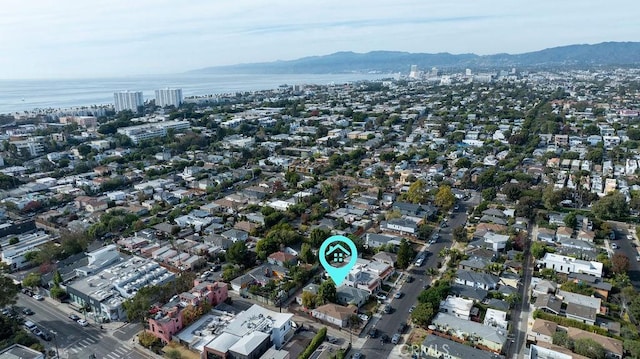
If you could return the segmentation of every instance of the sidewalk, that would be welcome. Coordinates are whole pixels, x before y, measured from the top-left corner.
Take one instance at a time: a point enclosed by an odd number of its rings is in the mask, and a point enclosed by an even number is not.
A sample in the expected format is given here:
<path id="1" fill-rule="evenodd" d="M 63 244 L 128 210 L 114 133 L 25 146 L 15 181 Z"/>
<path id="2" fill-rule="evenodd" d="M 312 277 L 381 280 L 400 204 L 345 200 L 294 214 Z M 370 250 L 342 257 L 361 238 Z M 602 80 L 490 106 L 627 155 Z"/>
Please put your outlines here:
<path id="1" fill-rule="evenodd" d="M 60 311 L 64 313 L 68 316 L 73 313 L 77 315 L 81 318 L 85 318 L 84 314 L 72 308 L 72 306 L 68 303 L 60 302 L 48 296 L 44 296 L 44 300 L 52 306 L 57 308 Z M 96 323 L 92 312 L 87 312 L 86 317 L 87 321 L 93 326 L 98 328 L 102 325 L 103 330 L 110 331 L 114 331 L 126 325 L 126 322 L 117 322 L 113 321 L 108 323 Z"/>

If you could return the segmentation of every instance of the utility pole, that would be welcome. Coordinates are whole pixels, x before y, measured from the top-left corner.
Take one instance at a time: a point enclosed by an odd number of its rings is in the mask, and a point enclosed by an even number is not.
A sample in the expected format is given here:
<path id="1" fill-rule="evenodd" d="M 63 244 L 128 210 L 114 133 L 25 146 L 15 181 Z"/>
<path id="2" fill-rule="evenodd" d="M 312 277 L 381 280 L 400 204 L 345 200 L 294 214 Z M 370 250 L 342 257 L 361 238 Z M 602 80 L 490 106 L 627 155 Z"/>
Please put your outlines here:
<path id="1" fill-rule="evenodd" d="M 54 338 L 54 342 L 56 353 L 56 359 L 60 359 L 58 350 L 57 337 L 57 332 L 52 330 L 50 332 L 53 334 Z"/>

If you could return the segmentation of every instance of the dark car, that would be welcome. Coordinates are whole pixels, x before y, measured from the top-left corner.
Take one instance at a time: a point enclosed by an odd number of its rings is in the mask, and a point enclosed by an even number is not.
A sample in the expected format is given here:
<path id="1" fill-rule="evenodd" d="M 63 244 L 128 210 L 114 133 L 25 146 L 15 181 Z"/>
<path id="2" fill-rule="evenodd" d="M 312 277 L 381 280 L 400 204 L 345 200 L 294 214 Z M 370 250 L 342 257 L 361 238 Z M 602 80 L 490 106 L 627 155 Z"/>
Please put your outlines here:
<path id="1" fill-rule="evenodd" d="M 72 313 L 68 316 L 71 320 L 76 321 L 80 319 L 81 318 L 77 315 Z"/>
<path id="2" fill-rule="evenodd" d="M 407 278 L 407 282 L 410 283 L 412 283 L 414 279 L 414 277 L 412 276 L 408 276 Z"/>
<path id="3" fill-rule="evenodd" d="M 383 344 L 390 341 L 390 339 L 388 335 L 386 334 L 382 334 L 380 340 L 381 338 L 381 343 L 383 343 Z"/>
<path id="4" fill-rule="evenodd" d="M 372 328 L 369 333 L 369 337 L 372 338 L 376 338 L 378 334 L 376 328 Z"/>
<path id="5" fill-rule="evenodd" d="M 407 328 L 407 324 L 405 322 L 401 322 L 399 327 L 397 331 L 399 333 L 403 333 Z"/>
<path id="6" fill-rule="evenodd" d="M 33 315 L 34 313 L 31 309 L 27 308 L 24 308 L 22 311 L 23 314 L 26 315 Z"/>

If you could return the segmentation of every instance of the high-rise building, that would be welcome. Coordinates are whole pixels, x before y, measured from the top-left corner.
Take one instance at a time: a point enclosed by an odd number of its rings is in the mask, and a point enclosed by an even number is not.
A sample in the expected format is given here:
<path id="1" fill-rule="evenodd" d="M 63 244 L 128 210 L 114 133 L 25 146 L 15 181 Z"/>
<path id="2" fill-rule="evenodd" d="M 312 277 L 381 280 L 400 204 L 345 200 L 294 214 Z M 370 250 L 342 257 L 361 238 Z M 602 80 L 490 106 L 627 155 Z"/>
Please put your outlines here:
<path id="1" fill-rule="evenodd" d="M 144 106 L 144 101 L 142 92 L 138 91 L 133 92 L 127 91 L 114 93 L 114 103 L 115 111 L 118 112 L 125 110 L 130 110 L 134 112 L 138 112 L 138 107 Z"/>
<path id="2" fill-rule="evenodd" d="M 157 106 L 163 107 L 170 106 L 179 107 L 183 100 L 182 89 L 172 89 L 166 88 L 168 89 L 155 90 L 155 102 Z"/>

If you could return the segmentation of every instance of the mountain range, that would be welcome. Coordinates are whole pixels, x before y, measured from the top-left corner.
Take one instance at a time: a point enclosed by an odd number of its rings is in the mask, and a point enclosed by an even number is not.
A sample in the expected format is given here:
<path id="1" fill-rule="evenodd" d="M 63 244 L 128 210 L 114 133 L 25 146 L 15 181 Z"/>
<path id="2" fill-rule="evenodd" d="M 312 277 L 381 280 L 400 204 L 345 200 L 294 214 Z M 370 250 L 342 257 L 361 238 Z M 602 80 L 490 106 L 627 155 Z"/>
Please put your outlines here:
<path id="1" fill-rule="evenodd" d="M 415 53 L 391 51 L 374 51 L 366 53 L 339 52 L 328 55 L 306 57 L 294 60 L 243 64 L 212 67 L 189 71 L 193 73 L 275 74 L 316 74 L 365 72 L 396 73 L 394 72 L 408 73 L 411 65 L 417 65 L 422 70 L 427 70 L 432 67 L 445 68 L 461 68 L 486 69 L 512 67 L 540 68 L 551 67 L 631 66 L 640 64 L 640 42 L 605 42 L 597 44 L 580 44 L 549 48 L 538 51 L 519 54 L 510 54 L 504 53 L 489 55 L 438 53 Z"/>

